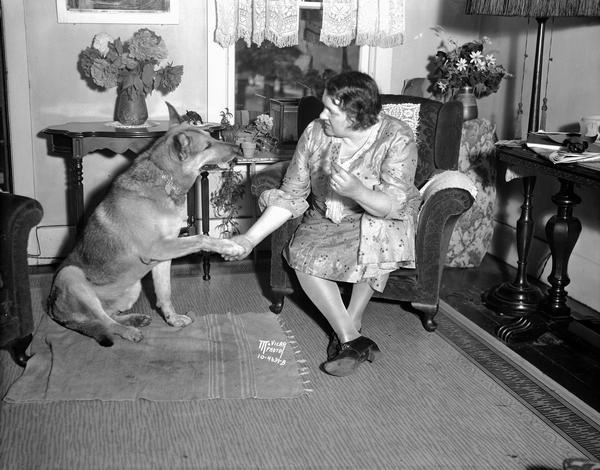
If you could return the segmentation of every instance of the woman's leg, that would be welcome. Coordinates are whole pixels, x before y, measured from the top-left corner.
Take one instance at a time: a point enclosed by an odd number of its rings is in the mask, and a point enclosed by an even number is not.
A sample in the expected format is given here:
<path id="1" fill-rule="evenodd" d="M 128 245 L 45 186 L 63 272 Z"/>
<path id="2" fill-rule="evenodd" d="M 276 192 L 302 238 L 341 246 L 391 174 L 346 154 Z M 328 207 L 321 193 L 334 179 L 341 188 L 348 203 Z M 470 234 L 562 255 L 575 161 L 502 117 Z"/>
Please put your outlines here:
<path id="1" fill-rule="evenodd" d="M 353 286 L 351 298 L 348 306 L 347 311 L 356 329 L 359 330 L 362 328 L 362 320 L 364 312 L 372 296 L 375 292 L 368 281 L 355 283 Z M 387 281 L 387 276 L 381 281 L 384 286 Z"/>
<path id="2" fill-rule="evenodd" d="M 298 279 L 304 291 L 330 324 L 342 343 L 353 340 L 360 336 L 343 303 L 337 282 L 320 278 L 297 271 L 296 272 Z"/>

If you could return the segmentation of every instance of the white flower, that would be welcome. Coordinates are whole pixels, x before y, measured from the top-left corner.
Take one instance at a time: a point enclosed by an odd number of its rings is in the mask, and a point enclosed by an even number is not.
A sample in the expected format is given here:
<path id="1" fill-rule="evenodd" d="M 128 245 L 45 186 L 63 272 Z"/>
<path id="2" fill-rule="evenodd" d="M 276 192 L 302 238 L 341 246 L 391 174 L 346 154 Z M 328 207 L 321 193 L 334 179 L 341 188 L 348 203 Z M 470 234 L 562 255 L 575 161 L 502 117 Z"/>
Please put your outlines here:
<path id="1" fill-rule="evenodd" d="M 437 87 L 443 92 L 445 92 L 448 87 L 448 84 L 444 82 L 438 81 L 436 84 Z"/>
<path id="2" fill-rule="evenodd" d="M 105 57 L 109 50 L 108 44 L 115 40 L 108 34 L 104 32 L 95 35 L 92 43 L 92 47 L 98 50 L 103 58 Z"/>
<path id="3" fill-rule="evenodd" d="M 461 58 L 457 61 L 456 66 L 457 70 L 462 72 L 462 71 L 466 70 L 468 65 L 466 59 L 462 58 Z"/>
<path id="4" fill-rule="evenodd" d="M 495 65 L 496 61 L 496 58 L 492 55 L 494 54 L 490 54 L 486 55 L 486 58 L 485 58 L 488 65 Z"/>
<path id="5" fill-rule="evenodd" d="M 470 53 L 470 58 L 471 58 L 470 62 L 474 64 L 476 64 L 481 61 L 483 57 L 481 51 L 474 51 Z"/>
<path id="6" fill-rule="evenodd" d="M 266 114 L 262 114 L 256 117 L 256 127 L 258 131 L 263 134 L 268 134 L 272 130 L 273 124 L 273 118 Z"/>
<path id="7" fill-rule="evenodd" d="M 485 61 L 481 60 L 480 60 L 476 62 L 475 65 L 477 69 L 477 70 L 482 71 L 486 70 L 487 68 Z"/>

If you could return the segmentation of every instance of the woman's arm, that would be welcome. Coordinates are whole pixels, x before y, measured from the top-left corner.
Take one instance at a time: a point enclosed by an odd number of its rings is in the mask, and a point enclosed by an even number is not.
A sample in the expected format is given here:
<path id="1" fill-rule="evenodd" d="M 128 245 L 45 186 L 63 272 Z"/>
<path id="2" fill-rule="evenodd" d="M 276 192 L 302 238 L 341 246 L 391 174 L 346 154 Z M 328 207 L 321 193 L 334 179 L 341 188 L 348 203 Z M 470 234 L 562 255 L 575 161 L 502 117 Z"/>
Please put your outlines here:
<path id="1" fill-rule="evenodd" d="M 417 150 L 415 141 L 411 134 L 402 129 L 394 129 L 387 143 L 380 168 L 380 182 L 371 188 L 364 185 L 360 179 L 337 165 L 334 165 L 334 170 L 331 180 L 332 188 L 339 194 L 354 200 L 373 216 L 396 219 L 404 217 L 408 202 L 418 199 L 418 191 L 414 185 L 414 180 L 417 164 Z"/>
<path id="2" fill-rule="evenodd" d="M 221 255 L 226 261 L 241 260 L 248 256 L 254 248 L 259 243 L 270 234 L 283 225 L 288 220 L 292 217 L 292 212 L 284 208 L 276 206 L 269 206 L 262 214 L 252 226 L 248 230 L 245 234 L 232 237 L 231 240 L 239 245 L 244 249 L 242 253 L 235 255 Z"/>
<path id="3" fill-rule="evenodd" d="M 335 171 L 331 178 L 331 183 L 332 189 L 342 196 L 347 197 L 352 199 L 362 206 L 367 212 L 377 217 L 384 217 L 390 212 L 392 205 L 392 201 L 391 197 L 381 191 L 377 191 L 370 189 L 363 184 L 360 179 L 347 171 L 338 165 L 333 164 Z"/>
<path id="4" fill-rule="evenodd" d="M 310 192 L 310 174 L 308 160 L 311 151 L 313 126 L 311 122 L 300 138 L 293 156 L 291 160 L 280 188 L 263 191 L 259 199 L 259 205 L 262 211 L 261 215 L 245 234 L 234 237 L 231 240 L 239 244 L 245 249 L 242 254 L 235 256 L 222 256 L 227 260 L 240 260 L 248 256 L 254 247 L 288 220 L 302 215 L 308 207 L 306 199 Z"/>

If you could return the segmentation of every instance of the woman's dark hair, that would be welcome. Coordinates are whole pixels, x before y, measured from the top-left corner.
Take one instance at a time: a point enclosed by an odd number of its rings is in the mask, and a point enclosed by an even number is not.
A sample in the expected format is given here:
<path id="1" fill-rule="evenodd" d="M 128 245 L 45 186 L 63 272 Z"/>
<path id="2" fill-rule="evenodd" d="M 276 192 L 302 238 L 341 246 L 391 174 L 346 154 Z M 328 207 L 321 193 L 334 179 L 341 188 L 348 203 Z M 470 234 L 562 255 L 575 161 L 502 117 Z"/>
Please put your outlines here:
<path id="1" fill-rule="evenodd" d="M 353 123 L 352 129 L 364 129 L 374 125 L 377 121 L 377 117 L 381 110 L 381 101 L 377 85 L 373 78 L 367 74 L 356 71 L 351 71 L 338 74 L 328 79 L 325 85 L 325 90 L 335 105 L 345 112 Z"/>

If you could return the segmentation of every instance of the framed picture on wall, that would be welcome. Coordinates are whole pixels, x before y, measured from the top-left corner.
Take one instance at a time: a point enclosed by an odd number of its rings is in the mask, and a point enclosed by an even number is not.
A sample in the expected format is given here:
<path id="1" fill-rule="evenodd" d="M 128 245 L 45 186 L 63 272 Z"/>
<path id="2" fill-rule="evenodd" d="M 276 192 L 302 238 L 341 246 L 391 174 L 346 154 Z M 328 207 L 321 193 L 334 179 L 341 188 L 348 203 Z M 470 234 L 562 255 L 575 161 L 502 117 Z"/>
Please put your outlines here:
<path id="1" fill-rule="evenodd" d="M 179 0 L 56 0 L 58 23 L 111 23 L 134 24 L 179 24 Z"/>

